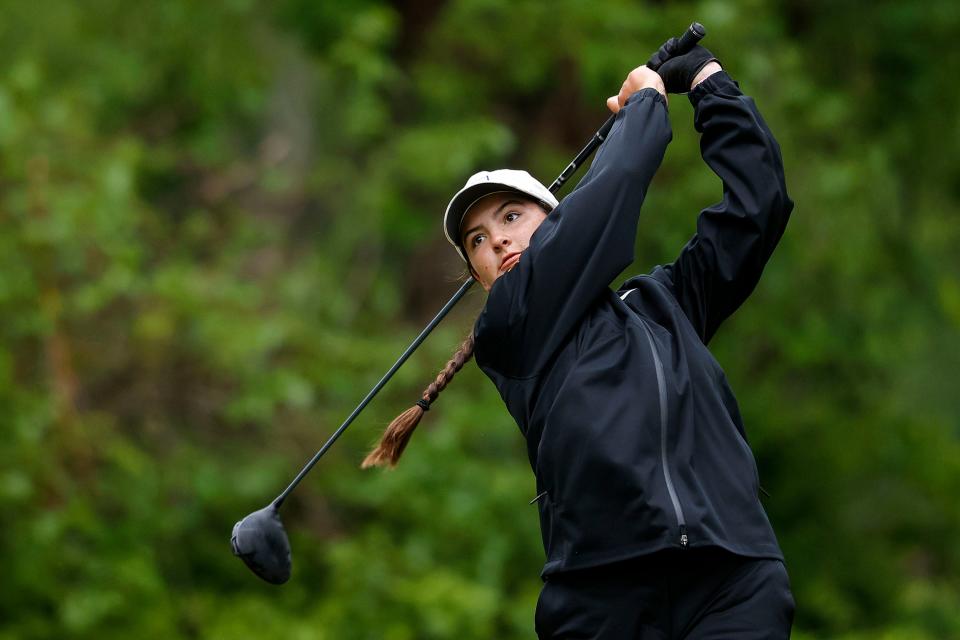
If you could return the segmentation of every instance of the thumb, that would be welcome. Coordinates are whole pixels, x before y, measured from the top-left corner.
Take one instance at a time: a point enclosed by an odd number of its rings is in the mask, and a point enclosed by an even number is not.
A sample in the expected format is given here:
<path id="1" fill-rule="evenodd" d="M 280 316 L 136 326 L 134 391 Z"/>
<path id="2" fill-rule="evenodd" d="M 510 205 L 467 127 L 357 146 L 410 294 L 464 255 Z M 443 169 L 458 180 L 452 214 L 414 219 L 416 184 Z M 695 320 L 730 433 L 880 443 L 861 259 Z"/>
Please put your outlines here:
<path id="1" fill-rule="evenodd" d="M 619 102 L 619 96 L 615 95 L 610 97 L 606 100 L 606 104 L 608 108 L 615 114 L 619 112 L 621 106 Z"/>

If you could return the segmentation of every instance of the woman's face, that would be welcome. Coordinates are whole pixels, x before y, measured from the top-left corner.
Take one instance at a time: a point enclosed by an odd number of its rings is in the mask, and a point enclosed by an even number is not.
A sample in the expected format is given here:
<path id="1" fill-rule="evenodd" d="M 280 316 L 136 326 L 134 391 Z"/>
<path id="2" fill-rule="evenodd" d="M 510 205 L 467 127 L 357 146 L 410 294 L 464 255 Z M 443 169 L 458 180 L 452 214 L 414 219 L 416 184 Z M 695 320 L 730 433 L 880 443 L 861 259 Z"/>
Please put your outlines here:
<path id="1" fill-rule="evenodd" d="M 488 292 L 496 279 L 514 267 L 519 260 L 523 251 L 529 246 L 530 238 L 547 216 L 539 205 L 519 194 L 511 193 L 495 193 L 482 198 L 468 210 L 461 224 L 461 241 L 468 257 L 473 276 Z"/>

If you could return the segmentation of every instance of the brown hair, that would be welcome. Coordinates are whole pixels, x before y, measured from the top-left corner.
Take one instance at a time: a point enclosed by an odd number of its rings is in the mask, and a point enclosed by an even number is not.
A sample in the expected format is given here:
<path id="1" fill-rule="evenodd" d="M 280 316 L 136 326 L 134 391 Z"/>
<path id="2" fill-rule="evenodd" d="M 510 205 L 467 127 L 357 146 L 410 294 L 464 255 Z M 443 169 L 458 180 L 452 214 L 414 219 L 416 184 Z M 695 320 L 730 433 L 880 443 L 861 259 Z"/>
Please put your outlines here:
<path id="1" fill-rule="evenodd" d="M 416 404 L 399 415 L 389 424 L 375 449 L 369 453 L 362 463 L 361 467 L 385 466 L 394 467 L 397 463 L 411 436 L 424 414 L 455 375 L 473 355 L 474 345 L 474 336 L 470 333 L 435 379 L 424 391 L 421 399 Z"/>

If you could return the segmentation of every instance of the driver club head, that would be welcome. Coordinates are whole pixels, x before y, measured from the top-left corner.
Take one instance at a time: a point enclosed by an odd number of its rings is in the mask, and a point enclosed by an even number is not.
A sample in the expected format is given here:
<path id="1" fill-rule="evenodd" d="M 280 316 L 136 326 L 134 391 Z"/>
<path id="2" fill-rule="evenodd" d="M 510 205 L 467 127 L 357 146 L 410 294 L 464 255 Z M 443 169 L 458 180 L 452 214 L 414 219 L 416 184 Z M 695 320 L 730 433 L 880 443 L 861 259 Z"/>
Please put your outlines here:
<path id="1" fill-rule="evenodd" d="M 289 540 L 279 516 L 277 503 L 275 502 L 262 509 L 251 513 L 235 524 L 232 532 L 231 543 L 234 555 L 239 556 L 251 570 L 262 579 L 270 583 L 279 585 L 289 581 L 292 566 Z"/>

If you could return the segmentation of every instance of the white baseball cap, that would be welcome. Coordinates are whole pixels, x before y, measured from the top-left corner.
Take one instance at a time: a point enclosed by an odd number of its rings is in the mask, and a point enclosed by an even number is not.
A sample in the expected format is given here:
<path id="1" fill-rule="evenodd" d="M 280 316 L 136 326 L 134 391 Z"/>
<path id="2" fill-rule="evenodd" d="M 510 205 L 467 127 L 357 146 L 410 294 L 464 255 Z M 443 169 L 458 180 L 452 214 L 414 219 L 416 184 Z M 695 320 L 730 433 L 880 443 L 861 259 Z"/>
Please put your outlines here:
<path id="1" fill-rule="evenodd" d="M 463 188 L 454 195 L 447 207 L 444 216 L 444 232 L 448 241 L 454 246 L 465 261 L 468 259 L 460 242 L 460 226 L 467 211 L 482 198 L 493 193 L 508 192 L 520 193 L 541 202 L 551 210 L 558 205 L 558 201 L 548 188 L 534 178 L 528 172 L 521 170 L 501 169 L 493 171 L 483 171 L 476 173 L 470 177 Z"/>

